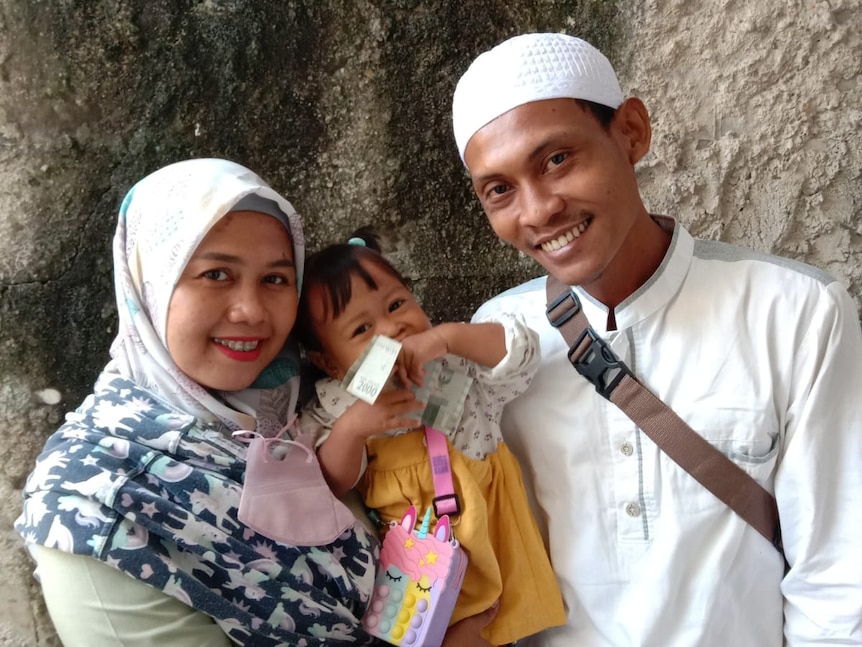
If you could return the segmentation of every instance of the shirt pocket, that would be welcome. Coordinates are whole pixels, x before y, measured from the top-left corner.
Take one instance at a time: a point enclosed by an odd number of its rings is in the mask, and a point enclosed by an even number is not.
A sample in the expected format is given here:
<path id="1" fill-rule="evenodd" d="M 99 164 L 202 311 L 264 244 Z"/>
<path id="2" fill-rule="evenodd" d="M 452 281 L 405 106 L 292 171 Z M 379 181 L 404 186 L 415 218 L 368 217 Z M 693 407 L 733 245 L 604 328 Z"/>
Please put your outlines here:
<path id="1" fill-rule="evenodd" d="M 702 416 L 689 417 L 689 426 L 769 492 L 774 492 L 774 480 L 780 449 L 780 436 L 776 423 L 757 411 L 736 409 L 730 410 L 712 411 L 708 419 Z M 725 505 L 703 486 L 684 475 L 694 483 L 692 502 L 697 509 Z"/>

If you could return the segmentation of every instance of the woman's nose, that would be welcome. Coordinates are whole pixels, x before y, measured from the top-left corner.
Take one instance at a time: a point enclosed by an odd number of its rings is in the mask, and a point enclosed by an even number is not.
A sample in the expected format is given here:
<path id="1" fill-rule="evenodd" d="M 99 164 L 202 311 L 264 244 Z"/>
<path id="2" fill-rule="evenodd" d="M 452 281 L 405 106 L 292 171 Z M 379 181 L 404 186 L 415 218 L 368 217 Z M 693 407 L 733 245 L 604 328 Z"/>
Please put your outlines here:
<path id="1" fill-rule="evenodd" d="M 257 324 L 264 320 L 266 315 L 266 310 L 258 288 L 255 285 L 254 289 L 250 287 L 237 290 L 233 301 L 230 306 L 229 315 L 229 319 L 234 322 L 240 323 Z"/>

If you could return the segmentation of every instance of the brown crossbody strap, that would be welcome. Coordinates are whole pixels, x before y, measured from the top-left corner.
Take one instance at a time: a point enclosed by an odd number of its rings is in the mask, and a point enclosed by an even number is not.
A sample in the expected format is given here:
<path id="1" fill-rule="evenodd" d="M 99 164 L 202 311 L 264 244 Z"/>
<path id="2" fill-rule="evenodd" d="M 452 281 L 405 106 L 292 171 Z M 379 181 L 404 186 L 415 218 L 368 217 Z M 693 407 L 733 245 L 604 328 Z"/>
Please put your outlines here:
<path id="1" fill-rule="evenodd" d="M 552 326 L 558 329 L 569 346 L 568 357 L 575 369 L 592 383 L 601 395 L 619 407 L 662 451 L 772 543 L 782 553 L 777 503 L 774 497 L 735 463 L 688 426 L 677 414 L 636 379 L 629 369 L 614 353 L 608 344 L 591 327 L 582 310 L 579 298 L 568 286 L 549 276 L 547 282 L 547 317 Z"/>

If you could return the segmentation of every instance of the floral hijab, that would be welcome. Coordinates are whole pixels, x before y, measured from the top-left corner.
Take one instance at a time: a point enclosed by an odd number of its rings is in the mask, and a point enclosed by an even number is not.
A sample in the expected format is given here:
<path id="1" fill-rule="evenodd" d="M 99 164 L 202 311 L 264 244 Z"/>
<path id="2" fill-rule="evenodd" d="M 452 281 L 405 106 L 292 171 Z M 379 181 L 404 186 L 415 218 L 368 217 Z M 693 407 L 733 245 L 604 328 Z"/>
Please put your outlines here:
<path id="1" fill-rule="evenodd" d="M 166 342 L 166 327 L 168 307 L 173 291 L 186 265 L 199 244 L 216 223 L 230 211 L 253 210 L 276 216 L 287 228 L 293 244 L 294 260 L 300 282 L 304 256 L 304 240 L 300 220 L 291 204 L 268 186 L 262 179 L 241 165 L 221 159 L 192 159 L 167 166 L 144 178 L 129 191 L 122 204 L 113 247 L 116 298 L 119 316 L 119 330 L 111 348 L 111 360 L 103 377 L 123 376 L 171 404 L 206 422 L 222 421 L 230 430 L 243 429 L 256 430 L 267 437 L 277 433 L 295 405 L 298 389 L 298 359 L 291 341 L 249 389 L 234 393 L 212 393 L 186 376 L 171 359 Z"/>

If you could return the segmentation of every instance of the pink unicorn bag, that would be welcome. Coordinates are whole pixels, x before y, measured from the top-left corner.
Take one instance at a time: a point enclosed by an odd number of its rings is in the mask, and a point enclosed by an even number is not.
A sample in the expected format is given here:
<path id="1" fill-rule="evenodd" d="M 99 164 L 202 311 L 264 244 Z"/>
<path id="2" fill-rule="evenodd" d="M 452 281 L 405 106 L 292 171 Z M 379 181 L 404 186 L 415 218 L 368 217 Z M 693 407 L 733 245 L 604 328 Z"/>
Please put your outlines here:
<path id="1" fill-rule="evenodd" d="M 468 560 L 466 554 L 452 535 L 448 515 L 441 515 L 432 533 L 428 533 L 431 508 L 426 511 L 420 530 L 416 531 L 415 526 L 417 515 L 415 507 L 411 505 L 398 524 L 394 523 L 384 538 L 373 594 L 362 623 L 367 632 L 392 644 L 407 647 L 441 647 L 463 580 Z"/>

